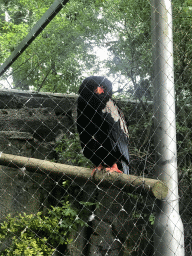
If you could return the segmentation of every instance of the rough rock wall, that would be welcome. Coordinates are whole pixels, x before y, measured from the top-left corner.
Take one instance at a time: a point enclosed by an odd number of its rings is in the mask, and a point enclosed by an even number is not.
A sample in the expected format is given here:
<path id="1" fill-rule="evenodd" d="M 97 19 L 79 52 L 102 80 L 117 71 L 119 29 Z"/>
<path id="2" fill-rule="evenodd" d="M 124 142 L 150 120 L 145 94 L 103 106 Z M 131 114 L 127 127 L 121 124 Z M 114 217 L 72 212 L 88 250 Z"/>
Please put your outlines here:
<path id="1" fill-rule="evenodd" d="M 74 111 L 74 104 L 76 100 L 74 97 L 55 96 L 48 94 L 39 94 L 16 91 L 0 91 L 0 152 L 42 159 L 54 159 L 55 155 L 54 147 L 57 136 L 59 136 L 61 130 L 65 133 L 74 130 L 74 123 L 72 115 Z M 0 190 L 1 196 L 0 219 L 4 219 L 7 214 L 11 212 L 13 214 L 24 211 L 30 213 L 36 212 L 42 209 L 47 200 L 49 191 L 53 185 L 48 180 L 50 179 L 45 175 L 36 173 L 32 174 L 27 172 L 23 173 L 22 170 L 1 166 L 0 176 Z"/>

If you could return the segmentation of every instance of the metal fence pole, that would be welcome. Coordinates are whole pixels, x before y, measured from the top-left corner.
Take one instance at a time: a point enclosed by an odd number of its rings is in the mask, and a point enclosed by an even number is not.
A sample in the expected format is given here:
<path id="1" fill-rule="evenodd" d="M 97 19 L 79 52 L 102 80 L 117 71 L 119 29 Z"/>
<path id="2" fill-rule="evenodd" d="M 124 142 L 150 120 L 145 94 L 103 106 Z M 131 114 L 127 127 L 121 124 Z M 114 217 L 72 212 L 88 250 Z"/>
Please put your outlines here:
<path id="1" fill-rule="evenodd" d="M 170 255 L 179 256 L 184 256 L 184 236 L 183 225 L 179 213 L 178 181 L 177 166 L 176 132 L 175 99 L 173 63 L 173 46 L 172 23 L 172 11 L 171 0 L 152 0 L 152 32 L 153 54 L 153 66 L 154 102 L 155 135 L 155 142 L 157 159 L 156 166 L 157 177 L 167 183 L 169 190 L 168 195 L 166 199 L 157 203 L 158 211 L 154 226 L 154 244 L 155 256 L 166 256 Z"/>

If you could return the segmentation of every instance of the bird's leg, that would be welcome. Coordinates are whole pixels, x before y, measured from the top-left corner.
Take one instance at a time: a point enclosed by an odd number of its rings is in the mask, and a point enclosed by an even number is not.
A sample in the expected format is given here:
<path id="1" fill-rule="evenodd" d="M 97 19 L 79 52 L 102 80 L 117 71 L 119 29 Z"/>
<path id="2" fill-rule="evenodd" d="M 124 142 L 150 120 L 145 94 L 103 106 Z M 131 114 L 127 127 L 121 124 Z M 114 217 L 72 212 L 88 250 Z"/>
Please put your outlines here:
<path id="1" fill-rule="evenodd" d="M 113 172 L 122 173 L 123 173 L 123 172 L 119 170 L 116 163 L 115 164 L 114 163 L 112 167 L 106 168 L 107 171 L 111 173 Z"/>
<path id="2" fill-rule="evenodd" d="M 98 165 L 100 166 L 94 168 L 91 174 L 91 177 L 92 175 L 93 177 L 96 172 L 96 171 L 100 170 L 99 171 L 103 169 L 104 167 L 102 165 Z"/>

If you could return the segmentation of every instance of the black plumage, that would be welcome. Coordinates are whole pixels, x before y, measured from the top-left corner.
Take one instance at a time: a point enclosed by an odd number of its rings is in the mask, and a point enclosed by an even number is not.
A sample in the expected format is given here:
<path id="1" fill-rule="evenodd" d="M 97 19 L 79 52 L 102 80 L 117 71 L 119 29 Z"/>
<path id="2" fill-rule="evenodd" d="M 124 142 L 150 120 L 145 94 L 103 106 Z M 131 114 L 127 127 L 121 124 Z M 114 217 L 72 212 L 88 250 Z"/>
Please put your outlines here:
<path id="1" fill-rule="evenodd" d="M 121 172 L 117 170 L 120 169 L 124 171 L 124 173 L 129 174 L 129 163 L 128 140 L 128 131 L 123 113 L 112 98 L 112 83 L 104 77 L 98 76 L 91 76 L 84 80 L 79 89 L 79 94 L 77 110 L 77 127 L 79 134 L 84 156 L 91 160 L 95 166 L 101 168 L 101 166 L 106 168 L 110 171 L 114 171 Z M 117 164 L 118 169 L 114 166 Z"/>

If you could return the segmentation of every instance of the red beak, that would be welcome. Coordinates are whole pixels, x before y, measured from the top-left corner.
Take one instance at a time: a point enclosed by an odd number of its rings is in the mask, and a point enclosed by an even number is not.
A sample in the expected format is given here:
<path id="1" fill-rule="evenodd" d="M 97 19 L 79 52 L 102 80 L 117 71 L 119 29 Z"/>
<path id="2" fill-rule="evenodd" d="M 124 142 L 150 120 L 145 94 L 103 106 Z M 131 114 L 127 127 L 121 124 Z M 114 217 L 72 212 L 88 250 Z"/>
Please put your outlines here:
<path id="1" fill-rule="evenodd" d="M 104 90 L 103 86 L 99 86 L 95 89 L 95 93 L 99 94 L 104 93 Z"/>

